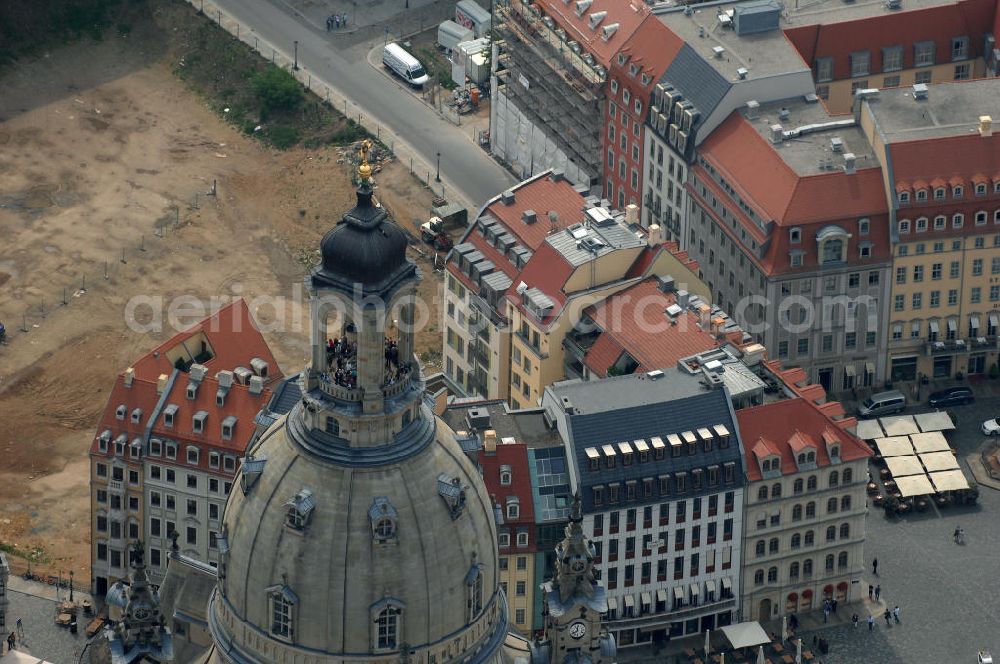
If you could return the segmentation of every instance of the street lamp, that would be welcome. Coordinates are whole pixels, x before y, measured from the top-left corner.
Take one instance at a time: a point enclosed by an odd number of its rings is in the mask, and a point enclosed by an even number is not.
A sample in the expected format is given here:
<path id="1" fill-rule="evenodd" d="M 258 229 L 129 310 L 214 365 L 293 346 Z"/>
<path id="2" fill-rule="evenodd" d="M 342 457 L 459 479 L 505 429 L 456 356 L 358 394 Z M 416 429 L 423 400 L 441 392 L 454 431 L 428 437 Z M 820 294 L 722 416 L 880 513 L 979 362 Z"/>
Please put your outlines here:
<path id="1" fill-rule="evenodd" d="M 440 162 L 441 154 L 442 153 L 438 152 L 436 153 L 437 159 L 437 167 L 435 180 L 436 182 L 440 182 L 441 181 L 440 176 Z"/>
<path id="2" fill-rule="evenodd" d="M 299 70 L 297 54 L 298 45 L 298 41 L 296 39 L 294 42 L 294 61 L 293 70 L 297 71 Z"/>

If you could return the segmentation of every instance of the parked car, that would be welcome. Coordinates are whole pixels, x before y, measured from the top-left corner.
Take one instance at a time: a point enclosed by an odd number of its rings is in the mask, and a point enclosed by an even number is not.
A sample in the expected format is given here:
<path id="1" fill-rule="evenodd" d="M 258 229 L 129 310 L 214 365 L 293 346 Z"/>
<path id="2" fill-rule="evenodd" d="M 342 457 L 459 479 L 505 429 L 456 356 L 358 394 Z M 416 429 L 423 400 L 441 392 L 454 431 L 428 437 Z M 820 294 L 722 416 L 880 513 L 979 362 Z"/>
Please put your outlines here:
<path id="1" fill-rule="evenodd" d="M 859 416 L 863 418 L 881 417 L 902 412 L 905 408 L 906 404 L 906 399 L 902 392 L 894 390 L 874 394 L 865 400 L 858 409 Z"/>
<path id="2" fill-rule="evenodd" d="M 992 418 L 984 421 L 981 427 L 982 433 L 987 436 L 995 436 L 1000 435 L 1000 418 Z"/>
<path id="3" fill-rule="evenodd" d="M 933 392 L 929 397 L 928 402 L 929 406 L 936 408 L 973 403 L 976 400 L 973 392 L 970 387 L 959 386 Z"/>

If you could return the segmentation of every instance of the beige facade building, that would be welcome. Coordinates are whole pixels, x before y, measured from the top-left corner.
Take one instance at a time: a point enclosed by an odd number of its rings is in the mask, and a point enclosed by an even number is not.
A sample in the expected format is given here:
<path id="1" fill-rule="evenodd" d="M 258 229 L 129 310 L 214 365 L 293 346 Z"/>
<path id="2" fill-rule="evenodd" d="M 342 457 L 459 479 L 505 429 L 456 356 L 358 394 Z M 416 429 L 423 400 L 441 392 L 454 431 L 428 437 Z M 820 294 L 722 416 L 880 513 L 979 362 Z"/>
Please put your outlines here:
<path id="1" fill-rule="evenodd" d="M 827 413 L 842 412 L 834 401 L 817 406 L 813 394 L 737 411 L 736 415 L 743 441 L 748 481 L 745 501 L 741 611 L 742 620 L 767 620 L 823 608 L 825 599 L 846 603 L 860 599 L 867 510 L 865 488 L 870 449 L 846 429 L 855 423 L 853 418 L 832 419 Z"/>
<path id="2" fill-rule="evenodd" d="M 564 342 L 589 307 L 651 275 L 672 275 L 678 285 L 707 298 L 708 292 L 694 274 L 690 260 L 671 243 L 661 243 L 658 228 L 639 234 L 628 214 L 610 212 L 599 200 L 581 194 L 557 173 L 548 172 L 524 182 L 488 203 L 449 258 L 443 329 L 445 373 L 467 393 L 506 400 L 515 409 L 537 405 L 546 386 L 566 377 Z"/>

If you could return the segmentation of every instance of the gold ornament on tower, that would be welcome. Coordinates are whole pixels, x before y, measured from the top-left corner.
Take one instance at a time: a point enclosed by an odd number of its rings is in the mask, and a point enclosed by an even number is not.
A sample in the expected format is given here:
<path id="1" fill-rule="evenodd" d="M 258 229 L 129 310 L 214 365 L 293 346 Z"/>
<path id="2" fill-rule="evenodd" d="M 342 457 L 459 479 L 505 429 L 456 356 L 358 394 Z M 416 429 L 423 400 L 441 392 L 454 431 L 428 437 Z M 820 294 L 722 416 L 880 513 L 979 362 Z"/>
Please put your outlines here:
<path id="1" fill-rule="evenodd" d="M 361 182 L 370 182 L 372 173 L 372 169 L 368 161 L 368 154 L 371 150 L 372 144 L 369 139 L 366 139 L 361 142 L 360 150 L 361 160 L 358 169 L 358 175 Z"/>

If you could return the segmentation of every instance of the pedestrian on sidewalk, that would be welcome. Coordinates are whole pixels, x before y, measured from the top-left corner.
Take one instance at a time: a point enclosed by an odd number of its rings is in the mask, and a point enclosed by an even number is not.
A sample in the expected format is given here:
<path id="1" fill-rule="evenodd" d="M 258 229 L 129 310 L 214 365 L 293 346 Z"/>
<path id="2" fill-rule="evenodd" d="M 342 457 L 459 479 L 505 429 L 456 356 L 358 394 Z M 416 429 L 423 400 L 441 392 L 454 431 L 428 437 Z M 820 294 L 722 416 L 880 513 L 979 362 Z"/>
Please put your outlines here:
<path id="1" fill-rule="evenodd" d="M 15 647 L 16 637 L 14 632 L 11 632 L 7 639 L 8 648 L 8 652 L 12 651 Z"/>
<path id="2" fill-rule="evenodd" d="M 877 569 L 878 567 L 878 559 L 874 558 L 872 563 L 873 575 L 878 575 Z"/>
<path id="3" fill-rule="evenodd" d="M 17 618 L 16 623 L 16 631 L 17 637 L 23 641 L 24 639 L 24 634 L 23 623 L 21 618 Z"/>
<path id="4" fill-rule="evenodd" d="M 887 607 L 883 615 L 886 622 L 887 627 L 891 627 L 891 613 L 890 611 Z"/>
<path id="5" fill-rule="evenodd" d="M 874 597 L 875 601 L 879 601 L 880 595 L 880 584 L 877 584 L 875 588 L 874 593 Z"/>
<path id="6" fill-rule="evenodd" d="M 900 623 L 899 615 L 900 609 L 898 605 L 895 605 L 892 612 L 896 624 Z"/>
<path id="7" fill-rule="evenodd" d="M 332 18 L 333 17 L 329 16 L 326 19 L 326 32 L 330 32 L 332 28 Z"/>
<path id="8" fill-rule="evenodd" d="M 335 26 L 338 30 L 340 27 L 340 15 L 335 13 L 334 18 Z"/>
<path id="9" fill-rule="evenodd" d="M 872 599 L 874 598 L 874 586 L 871 584 L 868 585 L 869 598 Z"/>
<path id="10" fill-rule="evenodd" d="M 874 625 L 874 616 L 870 614 L 867 620 L 868 620 L 868 626 L 869 632 L 873 631 Z"/>
<path id="11" fill-rule="evenodd" d="M 343 27 L 346 28 L 348 22 L 347 18 L 347 14 L 346 13 L 341 16 Z"/>
<path id="12" fill-rule="evenodd" d="M 824 623 L 827 623 L 830 612 L 830 607 L 829 602 L 826 602 L 823 607 Z"/>
<path id="13" fill-rule="evenodd" d="M 835 598 L 831 601 L 831 606 L 832 612 L 835 616 L 837 612 L 837 601 Z"/>

